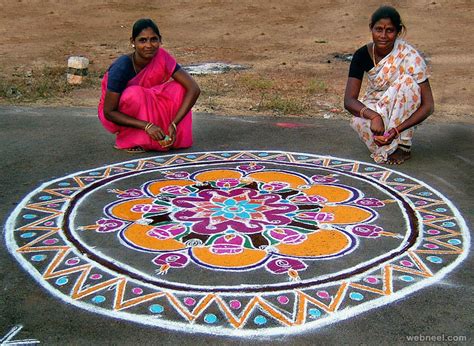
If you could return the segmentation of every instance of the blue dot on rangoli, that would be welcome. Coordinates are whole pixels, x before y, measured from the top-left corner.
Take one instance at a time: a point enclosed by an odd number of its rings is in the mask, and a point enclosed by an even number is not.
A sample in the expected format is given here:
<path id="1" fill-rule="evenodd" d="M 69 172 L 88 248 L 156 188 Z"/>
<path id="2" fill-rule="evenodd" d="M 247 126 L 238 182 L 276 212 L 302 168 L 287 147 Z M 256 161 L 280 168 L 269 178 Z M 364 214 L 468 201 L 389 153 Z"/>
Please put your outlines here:
<path id="1" fill-rule="evenodd" d="M 135 164 L 126 164 L 123 166 L 130 168 L 135 167 Z"/>
<path id="2" fill-rule="evenodd" d="M 350 296 L 351 299 L 356 301 L 360 301 L 364 299 L 364 297 L 361 293 L 355 292 L 351 292 L 349 296 Z"/>
<path id="3" fill-rule="evenodd" d="M 373 171 L 376 169 L 373 167 L 366 167 L 365 170 L 368 171 Z"/>
<path id="4" fill-rule="evenodd" d="M 27 220 L 32 219 L 33 219 L 37 217 L 37 215 L 33 214 L 27 214 L 23 215 L 24 220 L 25 219 L 29 219 Z"/>
<path id="5" fill-rule="evenodd" d="M 315 308 L 312 308 L 308 310 L 308 314 L 309 313 L 311 317 L 315 318 L 319 318 L 321 316 L 321 312 L 320 310 Z"/>
<path id="6" fill-rule="evenodd" d="M 62 182 L 57 185 L 61 186 L 70 186 L 70 183 L 64 182 Z"/>
<path id="7" fill-rule="evenodd" d="M 35 262 L 39 262 L 44 260 L 48 257 L 45 255 L 35 255 L 31 257 L 31 260 Z"/>
<path id="8" fill-rule="evenodd" d="M 461 240 L 457 239 L 450 239 L 448 242 L 449 244 L 454 245 L 460 245 L 462 243 Z"/>
<path id="9" fill-rule="evenodd" d="M 456 226 L 456 223 L 452 222 L 444 222 L 442 225 L 442 226 L 450 228 Z"/>
<path id="10" fill-rule="evenodd" d="M 29 233 L 25 233 L 20 236 L 20 237 L 25 239 L 34 237 L 37 234 L 34 232 L 27 232 Z"/>
<path id="11" fill-rule="evenodd" d="M 94 303 L 97 304 L 99 304 L 105 301 L 106 299 L 105 297 L 101 295 L 98 295 L 94 297 L 90 300 Z"/>
<path id="12" fill-rule="evenodd" d="M 429 261 L 436 264 L 441 263 L 443 262 L 442 258 L 441 258 L 437 256 L 428 256 L 427 259 Z"/>
<path id="13" fill-rule="evenodd" d="M 46 196 L 40 196 L 39 199 L 43 201 L 50 200 L 52 199 L 52 196 L 48 196 L 44 195 Z"/>
<path id="14" fill-rule="evenodd" d="M 67 277 L 60 277 L 62 278 L 58 278 L 55 282 L 57 285 L 61 286 L 67 284 L 69 280 L 68 279 Z"/>
<path id="15" fill-rule="evenodd" d="M 258 325 L 263 325 L 267 323 L 267 319 L 263 316 L 261 315 L 259 315 L 254 318 L 254 323 Z"/>
<path id="16" fill-rule="evenodd" d="M 213 314 L 206 314 L 204 318 L 204 321 L 209 324 L 213 324 L 213 323 L 217 322 L 217 316 Z"/>
<path id="17" fill-rule="evenodd" d="M 157 313 L 158 314 L 163 312 L 164 310 L 163 306 L 158 304 L 154 304 L 149 307 L 149 311 L 153 313 Z"/>
<path id="18" fill-rule="evenodd" d="M 407 282 L 411 282 L 415 280 L 414 279 L 412 276 L 404 275 L 402 276 L 400 276 L 400 280 Z"/>
<path id="19" fill-rule="evenodd" d="M 448 210 L 445 208 L 436 208 L 435 211 L 438 212 L 445 212 Z"/>

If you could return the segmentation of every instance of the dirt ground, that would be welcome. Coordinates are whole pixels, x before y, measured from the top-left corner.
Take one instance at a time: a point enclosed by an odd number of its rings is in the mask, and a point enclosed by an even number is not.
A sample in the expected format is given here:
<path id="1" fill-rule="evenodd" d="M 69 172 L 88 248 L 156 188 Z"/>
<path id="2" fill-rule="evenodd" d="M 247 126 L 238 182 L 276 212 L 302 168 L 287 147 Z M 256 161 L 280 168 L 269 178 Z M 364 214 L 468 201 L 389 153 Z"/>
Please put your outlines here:
<path id="1" fill-rule="evenodd" d="M 3 91 L 0 95 L 0 103 L 84 106 L 96 106 L 99 96 L 99 79 L 111 62 L 120 55 L 131 51 L 129 39 L 133 22 L 140 17 L 150 17 L 157 22 L 164 39 L 164 47 L 172 53 L 182 65 L 210 62 L 224 62 L 249 66 L 248 70 L 217 75 L 195 77 L 203 91 L 194 110 L 226 115 L 265 114 L 289 114 L 320 117 L 348 117 L 341 105 L 349 63 L 335 56 L 351 53 L 370 40 L 368 25 L 370 14 L 382 3 L 378 1 L 339 0 L 259 1 L 193 0 L 127 1 L 123 0 L 95 1 L 78 0 L 74 1 L 0 0 L 0 75 Z M 474 45 L 469 43 L 474 35 L 474 2 L 457 0 L 386 1 L 400 11 L 408 32 L 405 38 L 426 56 L 432 71 L 431 83 L 434 94 L 436 109 L 432 119 L 473 122 L 474 100 L 473 96 L 474 56 Z M 40 80 L 50 78 L 44 68 L 59 69 L 64 77 L 68 56 L 83 55 L 91 60 L 89 82 L 79 87 L 61 89 L 61 94 L 50 90 L 58 87 Z M 35 86 L 36 93 L 29 97 L 23 96 Z"/>

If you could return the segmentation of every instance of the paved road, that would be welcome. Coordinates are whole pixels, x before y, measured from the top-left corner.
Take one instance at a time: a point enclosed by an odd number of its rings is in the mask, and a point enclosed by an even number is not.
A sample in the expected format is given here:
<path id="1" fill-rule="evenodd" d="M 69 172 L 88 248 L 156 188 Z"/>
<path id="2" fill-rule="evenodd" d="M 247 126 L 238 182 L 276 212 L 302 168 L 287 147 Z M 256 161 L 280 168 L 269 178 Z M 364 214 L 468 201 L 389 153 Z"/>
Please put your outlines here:
<path id="1" fill-rule="evenodd" d="M 44 182 L 79 171 L 128 160 L 136 157 L 112 149 L 113 137 L 104 132 L 97 120 L 94 108 L 31 108 L 2 106 L 0 110 L 0 142 L 2 155 L 0 216 L 3 224 L 16 205 L 28 193 Z M 67 305 L 51 295 L 34 281 L 5 249 L 5 242 L 2 238 L 0 255 L 2 290 L 0 301 L 0 338 L 17 325 L 24 326 L 11 340 L 36 339 L 46 344 L 247 344 L 249 340 L 201 334 L 195 335 L 175 332 L 108 318 Z M 465 261 L 441 281 L 394 303 L 320 329 L 290 336 L 253 341 L 265 344 L 356 344 L 405 343 L 407 336 L 451 336 L 466 336 L 472 342 L 474 281 L 472 270 L 474 261 L 471 255 Z M 226 150 L 277 150 L 318 154 L 370 162 L 367 152 L 345 120 L 262 117 L 227 117 L 195 113 L 194 131 L 196 144 L 186 152 Z M 420 127 L 415 139 L 412 159 L 396 169 L 437 189 L 458 208 L 470 228 L 473 222 L 473 176 L 474 153 L 473 146 L 474 126 L 465 124 L 434 123 L 429 121 Z"/>

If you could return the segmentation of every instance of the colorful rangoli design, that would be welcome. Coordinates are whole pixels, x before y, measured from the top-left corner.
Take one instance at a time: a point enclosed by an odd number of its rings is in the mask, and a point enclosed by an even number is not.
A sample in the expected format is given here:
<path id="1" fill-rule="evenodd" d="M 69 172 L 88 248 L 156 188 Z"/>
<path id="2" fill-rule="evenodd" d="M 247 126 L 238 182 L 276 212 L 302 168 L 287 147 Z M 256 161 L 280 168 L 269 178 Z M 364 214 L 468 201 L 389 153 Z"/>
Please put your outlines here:
<path id="1" fill-rule="evenodd" d="M 463 219 L 449 201 L 433 189 L 410 177 L 376 165 L 316 155 L 280 152 L 248 152 L 193 153 L 153 157 L 113 165 L 75 174 L 49 182 L 32 192 L 14 212 L 7 223 L 7 244 L 20 263 L 45 287 L 63 300 L 91 311 L 146 324 L 177 330 L 245 336 L 296 332 L 334 322 L 395 300 L 436 281 L 457 265 L 468 254 L 469 236 Z"/>

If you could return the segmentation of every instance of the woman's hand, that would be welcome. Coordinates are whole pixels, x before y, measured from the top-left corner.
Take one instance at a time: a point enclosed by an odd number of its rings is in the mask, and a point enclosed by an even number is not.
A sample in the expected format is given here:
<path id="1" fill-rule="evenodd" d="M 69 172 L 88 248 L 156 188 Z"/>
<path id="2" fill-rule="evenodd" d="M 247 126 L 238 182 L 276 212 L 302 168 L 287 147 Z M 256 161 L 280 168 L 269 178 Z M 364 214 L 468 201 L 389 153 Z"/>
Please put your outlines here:
<path id="1" fill-rule="evenodd" d="M 382 135 L 385 129 L 384 127 L 384 123 L 381 116 L 376 112 L 368 108 L 358 100 L 358 97 L 360 92 L 362 81 L 356 78 L 349 77 L 347 81 L 345 92 L 344 101 L 344 107 L 355 116 L 358 116 L 363 118 L 370 119 L 370 126 L 371 132 L 375 135 Z"/>
<path id="2" fill-rule="evenodd" d="M 383 135 L 385 130 L 385 128 L 384 123 L 382 117 L 378 114 L 376 112 L 376 115 L 370 118 L 370 128 L 373 134 L 377 136 Z"/>
<path id="3" fill-rule="evenodd" d="M 173 139 L 173 143 L 176 138 L 177 132 L 177 128 L 174 122 L 170 123 L 168 130 L 169 137 Z"/>
<path id="4" fill-rule="evenodd" d="M 397 133 L 395 129 L 391 129 L 383 135 L 379 136 L 374 136 L 374 142 L 379 146 L 383 146 L 388 145 L 397 137 Z"/>
<path id="5" fill-rule="evenodd" d="M 158 141 L 165 139 L 166 135 L 160 127 L 153 124 L 144 131 L 153 139 L 153 140 Z"/>
<path id="6" fill-rule="evenodd" d="M 177 131 L 176 125 L 173 124 L 175 123 L 171 123 L 168 128 L 168 134 L 169 135 L 165 136 L 165 139 L 159 142 L 162 147 L 165 148 L 171 147 L 174 143 L 176 139 L 176 129 Z"/>

